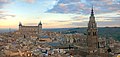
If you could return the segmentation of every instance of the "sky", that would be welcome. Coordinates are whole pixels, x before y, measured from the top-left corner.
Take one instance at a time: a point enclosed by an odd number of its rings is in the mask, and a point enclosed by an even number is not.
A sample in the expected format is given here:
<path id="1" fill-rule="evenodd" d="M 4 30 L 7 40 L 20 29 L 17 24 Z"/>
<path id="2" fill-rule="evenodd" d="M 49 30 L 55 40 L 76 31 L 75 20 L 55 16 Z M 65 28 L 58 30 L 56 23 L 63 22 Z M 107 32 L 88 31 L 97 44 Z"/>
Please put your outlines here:
<path id="1" fill-rule="evenodd" d="M 39 25 L 37 24 L 41 21 L 43 25 L 43 28 L 62 28 L 79 27 L 87 27 L 92 6 L 92 4 L 94 8 L 94 12 L 96 19 L 96 20 L 98 27 L 120 27 L 120 0 L 0 0 L 0 28 L 18 28 L 19 22 L 21 22 L 23 26 L 24 25 L 32 26 Z"/>

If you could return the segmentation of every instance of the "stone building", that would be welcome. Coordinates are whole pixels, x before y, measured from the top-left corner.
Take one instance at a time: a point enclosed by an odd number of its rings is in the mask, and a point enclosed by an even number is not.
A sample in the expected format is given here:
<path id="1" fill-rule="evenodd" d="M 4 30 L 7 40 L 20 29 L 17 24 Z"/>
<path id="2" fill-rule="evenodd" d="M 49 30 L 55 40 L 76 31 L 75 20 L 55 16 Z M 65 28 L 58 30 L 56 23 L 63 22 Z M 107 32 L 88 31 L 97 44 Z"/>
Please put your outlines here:
<path id="1" fill-rule="evenodd" d="M 40 20 L 40 23 L 36 26 L 26 26 L 22 25 L 21 21 L 19 24 L 19 30 L 21 34 L 23 34 L 30 33 L 30 31 L 33 35 L 33 33 L 36 34 L 40 34 L 42 31 L 42 24 Z"/>
<path id="2" fill-rule="evenodd" d="M 90 20 L 89 20 L 87 32 L 88 32 L 87 36 L 87 40 L 88 52 L 89 54 L 98 55 L 95 53 L 99 53 L 97 52 L 98 50 L 98 34 L 97 25 L 95 19 L 93 8 L 92 7 L 91 13 Z"/>

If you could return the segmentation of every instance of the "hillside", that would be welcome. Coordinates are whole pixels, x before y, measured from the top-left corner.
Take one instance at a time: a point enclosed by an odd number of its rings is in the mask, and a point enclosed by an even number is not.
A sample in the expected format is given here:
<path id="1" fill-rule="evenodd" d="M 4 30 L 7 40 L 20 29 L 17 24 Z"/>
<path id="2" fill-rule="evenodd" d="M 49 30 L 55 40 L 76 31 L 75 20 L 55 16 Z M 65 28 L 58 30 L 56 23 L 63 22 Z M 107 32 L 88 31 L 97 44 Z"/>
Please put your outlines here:
<path id="1" fill-rule="evenodd" d="M 111 37 L 115 39 L 120 41 L 120 27 L 100 27 L 102 28 L 98 28 L 98 31 L 99 37 Z M 87 33 L 87 28 L 59 28 L 57 29 L 47 29 L 47 31 L 61 32 L 65 34 L 71 34 L 78 33 L 82 33 L 86 35 Z"/>
<path id="2" fill-rule="evenodd" d="M 100 27 L 102 28 L 98 28 L 98 31 L 99 37 L 113 37 L 115 39 L 120 41 L 120 27 Z M 58 32 L 62 32 L 64 34 L 71 34 L 78 33 L 82 33 L 86 35 L 87 33 L 87 28 L 56 28 L 54 29 L 43 29 L 43 31 L 47 31 Z M 13 31 L 15 31 L 15 29 L 12 29 L 9 31 L 9 29 L 0 29 L 0 33 Z"/>

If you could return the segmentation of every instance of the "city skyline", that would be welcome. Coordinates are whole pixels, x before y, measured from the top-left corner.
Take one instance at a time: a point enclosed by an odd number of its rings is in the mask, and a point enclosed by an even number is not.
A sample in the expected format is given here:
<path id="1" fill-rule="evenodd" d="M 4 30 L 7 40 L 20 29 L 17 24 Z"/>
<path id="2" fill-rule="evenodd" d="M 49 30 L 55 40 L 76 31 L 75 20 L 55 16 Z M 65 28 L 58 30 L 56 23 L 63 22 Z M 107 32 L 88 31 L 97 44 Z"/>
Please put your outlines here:
<path id="1" fill-rule="evenodd" d="M 98 22 L 98 27 L 107 27 L 105 26 L 112 27 L 120 27 L 119 23 L 120 21 L 120 9 L 119 4 L 120 6 L 120 0 L 88 0 L 43 0 L 18 0 L 0 0 L 0 28 L 18 28 L 19 21 L 20 22 L 24 25 L 37 25 L 39 22 L 41 20 L 43 24 L 43 28 L 61 28 L 78 27 L 87 27 L 87 25 L 89 18 L 88 19 L 90 12 L 92 3 L 94 6 L 94 10 L 96 18 L 97 24 Z"/>
<path id="2" fill-rule="evenodd" d="M 0 53 L 1 57 L 120 57 L 120 30 L 120 4 L 120 0 L 0 0 Z M 57 28 L 55 29 L 50 29 L 52 28 Z"/>

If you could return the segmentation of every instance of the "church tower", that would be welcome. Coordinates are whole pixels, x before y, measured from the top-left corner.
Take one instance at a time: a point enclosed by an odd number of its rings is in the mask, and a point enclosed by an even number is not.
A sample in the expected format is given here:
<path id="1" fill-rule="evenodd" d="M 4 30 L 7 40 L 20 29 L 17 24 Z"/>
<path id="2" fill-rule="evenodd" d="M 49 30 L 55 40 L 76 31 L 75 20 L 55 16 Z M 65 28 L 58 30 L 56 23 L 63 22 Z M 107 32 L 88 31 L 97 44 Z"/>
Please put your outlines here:
<path id="1" fill-rule="evenodd" d="M 91 15 L 89 19 L 88 27 L 87 32 L 88 33 L 87 35 L 87 39 L 88 53 L 90 54 L 94 54 L 95 55 L 98 51 L 98 34 L 97 25 L 95 19 L 93 8 L 93 6 L 91 10 Z"/>

